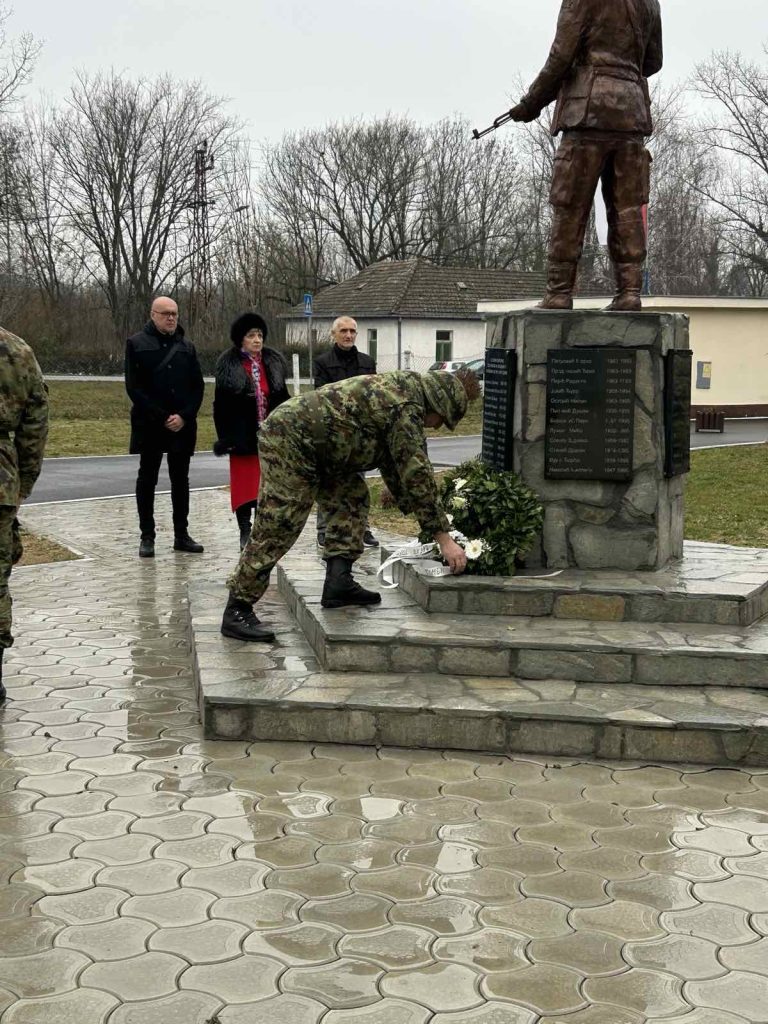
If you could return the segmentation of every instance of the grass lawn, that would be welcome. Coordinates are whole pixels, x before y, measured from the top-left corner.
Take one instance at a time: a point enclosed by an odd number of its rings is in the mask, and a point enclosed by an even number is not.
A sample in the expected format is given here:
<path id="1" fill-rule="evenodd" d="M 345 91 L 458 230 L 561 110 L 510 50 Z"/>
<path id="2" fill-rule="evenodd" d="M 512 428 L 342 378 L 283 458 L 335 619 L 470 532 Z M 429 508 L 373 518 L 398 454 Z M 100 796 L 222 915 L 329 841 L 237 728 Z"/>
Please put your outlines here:
<path id="1" fill-rule="evenodd" d="M 48 457 L 127 454 L 130 430 L 129 420 L 130 404 L 122 383 L 115 381 L 49 381 L 51 412 L 50 434 L 46 453 Z M 205 396 L 198 420 L 198 436 L 197 449 L 203 451 L 211 450 L 215 437 L 212 419 L 213 385 L 207 383 Z M 468 414 L 454 433 L 463 435 L 480 433 L 482 414 L 482 399 L 471 403 Z M 450 436 L 450 431 L 428 431 L 430 436 Z"/>
<path id="2" fill-rule="evenodd" d="M 691 469 L 686 486 L 686 539 L 743 546 L 768 547 L 768 444 L 746 447 L 714 449 L 691 452 Z M 418 526 L 412 517 L 404 517 L 394 508 L 382 508 L 380 503 L 381 483 L 373 483 L 371 487 L 371 522 L 373 526 L 412 536 L 418 534 Z"/>
<path id="3" fill-rule="evenodd" d="M 691 472 L 688 478 L 685 497 L 686 539 L 745 546 L 768 547 L 768 444 L 754 446 L 713 449 L 691 452 Z"/>
<path id="4" fill-rule="evenodd" d="M 49 438 L 46 450 L 46 457 L 123 454 L 128 452 L 130 429 L 129 419 L 130 403 L 122 383 L 115 381 L 50 381 L 48 385 L 51 413 Z M 211 450 L 214 438 L 211 408 L 214 388 L 208 384 L 198 423 L 198 450 Z"/>
<path id="5" fill-rule="evenodd" d="M 78 556 L 55 541 L 29 532 L 25 529 L 22 522 L 21 535 L 24 552 L 18 565 L 23 566 L 77 559 Z"/>

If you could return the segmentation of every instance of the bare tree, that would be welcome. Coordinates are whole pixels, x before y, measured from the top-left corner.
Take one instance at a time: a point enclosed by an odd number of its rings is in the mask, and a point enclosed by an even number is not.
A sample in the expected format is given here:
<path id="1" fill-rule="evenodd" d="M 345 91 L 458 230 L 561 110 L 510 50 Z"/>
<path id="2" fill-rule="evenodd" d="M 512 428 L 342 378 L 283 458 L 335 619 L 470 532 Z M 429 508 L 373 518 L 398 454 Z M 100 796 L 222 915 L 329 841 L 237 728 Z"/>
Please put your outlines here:
<path id="1" fill-rule="evenodd" d="M 316 254 L 325 238 L 331 237 L 353 270 L 358 270 L 384 259 L 406 259 L 413 255 L 413 224 L 421 199 L 420 163 L 422 139 L 416 126 L 408 120 L 389 117 L 370 122 L 335 123 L 320 131 L 309 131 L 287 136 L 280 144 L 265 151 L 265 171 L 261 190 L 268 210 L 288 225 L 292 235 Z"/>
<path id="2" fill-rule="evenodd" d="M 14 98 L 30 79 L 42 44 L 29 33 L 25 33 L 14 39 L 9 39 L 4 28 L 12 12 L 12 7 L 4 0 L 0 0 L 0 112 L 6 112 Z"/>
<path id="3" fill-rule="evenodd" d="M 720 157 L 720 174 L 701 188 L 702 194 L 717 204 L 723 212 L 733 261 L 759 273 L 745 279 L 763 288 L 768 270 L 768 68 L 746 60 L 738 53 L 718 52 L 709 61 L 697 67 L 694 79 L 695 90 L 711 104 L 711 112 L 698 127 L 703 142 Z"/>
<path id="4" fill-rule="evenodd" d="M 206 93 L 198 83 L 181 83 L 165 77 L 152 81 L 131 81 L 113 73 L 94 77 L 79 76 L 72 90 L 67 109 L 56 114 L 50 139 L 68 185 L 60 200 L 70 222 L 86 243 L 88 270 L 106 296 L 117 337 L 123 337 L 144 314 L 153 294 L 180 280 L 190 255 L 186 231 L 194 177 L 194 149 L 205 138 L 213 150 L 225 151 L 232 143 L 236 125 L 222 113 L 222 102 Z"/>

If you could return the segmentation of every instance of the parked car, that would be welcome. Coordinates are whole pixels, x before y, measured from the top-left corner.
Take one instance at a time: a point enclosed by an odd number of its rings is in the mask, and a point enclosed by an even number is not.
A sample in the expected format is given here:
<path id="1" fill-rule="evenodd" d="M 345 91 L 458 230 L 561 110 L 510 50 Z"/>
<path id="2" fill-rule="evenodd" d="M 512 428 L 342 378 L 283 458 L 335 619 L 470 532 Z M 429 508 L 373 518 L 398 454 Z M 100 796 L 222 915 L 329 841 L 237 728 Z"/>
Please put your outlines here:
<path id="1" fill-rule="evenodd" d="M 485 363 L 485 357 L 481 356 L 467 361 L 463 364 L 465 368 L 470 370 L 477 376 L 480 381 L 483 381 L 484 377 Z"/>
<path id="2" fill-rule="evenodd" d="M 436 361 L 429 367 L 429 371 L 442 370 L 453 373 L 465 365 L 464 361 L 456 360 L 452 360 L 450 361 Z"/>

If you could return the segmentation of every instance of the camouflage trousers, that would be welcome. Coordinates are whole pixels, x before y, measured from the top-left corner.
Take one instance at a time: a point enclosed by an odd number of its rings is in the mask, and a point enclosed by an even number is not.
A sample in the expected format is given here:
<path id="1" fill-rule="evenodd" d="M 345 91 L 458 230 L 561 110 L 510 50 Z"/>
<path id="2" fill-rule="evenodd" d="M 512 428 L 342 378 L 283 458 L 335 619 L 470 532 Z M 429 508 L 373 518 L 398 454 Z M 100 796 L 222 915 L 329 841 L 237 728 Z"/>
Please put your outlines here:
<path id="1" fill-rule="evenodd" d="M 9 647 L 13 644 L 12 627 L 12 601 L 8 585 L 12 567 L 20 559 L 23 552 L 19 532 L 19 525 L 16 516 L 17 509 L 13 506 L 0 506 L 0 650 Z"/>
<path id="2" fill-rule="evenodd" d="M 364 476 L 352 470 L 345 478 L 327 479 L 318 471 L 318 457 L 313 445 L 304 432 L 288 432 L 278 416 L 274 422 L 266 421 L 259 433 L 259 452 L 261 467 L 259 502 L 249 541 L 243 550 L 235 572 L 226 582 L 233 596 L 253 603 L 260 599 L 267 588 L 271 571 L 282 556 L 293 546 L 303 529 L 315 500 L 326 519 L 324 558 L 340 556 L 356 560 L 364 550 L 363 535 L 368 516 L 369 494 Z"/>

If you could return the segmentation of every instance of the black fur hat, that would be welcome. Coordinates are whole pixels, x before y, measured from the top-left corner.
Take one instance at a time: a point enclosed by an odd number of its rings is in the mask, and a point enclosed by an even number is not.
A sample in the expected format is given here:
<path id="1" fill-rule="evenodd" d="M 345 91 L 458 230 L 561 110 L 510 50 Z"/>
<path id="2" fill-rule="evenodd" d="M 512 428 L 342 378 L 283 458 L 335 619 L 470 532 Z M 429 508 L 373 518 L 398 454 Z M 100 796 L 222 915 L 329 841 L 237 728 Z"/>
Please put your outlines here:
<path id="1" fill-rule="evenodd" d="M 254 329 L 260 329 L 263 335 L 264 341 L 266 341 L 268 333 L 267 325 L 264 319 L 258 314 L 254 312 L 246 312 L 235 319 L 232 324 L 230 330 L 230 337 L 234 345 L 241 346 L 243 339 L 248 332 Z"/>

